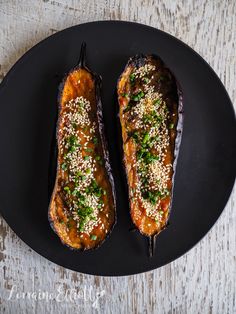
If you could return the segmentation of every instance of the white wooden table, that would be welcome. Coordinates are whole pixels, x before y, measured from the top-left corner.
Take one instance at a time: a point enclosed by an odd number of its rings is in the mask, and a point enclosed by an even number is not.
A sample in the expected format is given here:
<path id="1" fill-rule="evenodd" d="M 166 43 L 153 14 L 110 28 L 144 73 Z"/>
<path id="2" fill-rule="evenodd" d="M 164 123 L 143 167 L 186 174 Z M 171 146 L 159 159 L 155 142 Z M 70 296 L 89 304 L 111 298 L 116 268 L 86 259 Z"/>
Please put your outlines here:
<path id="1" fill-rule="evenodd" d="M 222 215 L 216 224 L 203 240 L 193 249 L 182 257 L 170 264 L 151 272 L 134 276 L 115 278 L 106 278 L 80 274 L 55 265 L 33 251 L 14 234 L 3 219 L 0 220 L 1 273 L 0 290 L 0 313 L 89 313 L 93 312 L 112 313 L 236 313 L 236 215 L 234 205 L 235 193 L 233 193 Z M 230 0 L 187 0 L 178 1 L 170 0 L 82 0 L 78 1 L 48 0 L 40 1 L 20 0 L 0 0 L 0 78 L 1 80 L 17 59 L 35 44 L 49 35 L 70 26 L 90 21 L 108 19 L 118 19 L 135 21 L 150 25 L 170 33 L 182 40 L 195 49 L 212 66 L 223 82 L 234 104 L 236 99 L 235 85 L 236 77 L 236 0 Z M 58 294 L 57 289 L 62 289 L 61 296 L 65 296 L 66 289 L 76 289 L 81 292 L 88 293 L 91 286 L 93 301 L 81 298 L 75 299 L 69 290 L 70 299 L 47 300 L 47 293 Z M 98 292 L 101 293 L 96 306 L 95 297 Z M 40 300 L 33 300 L 40 298 L 40 292 L 44 292 Z"/>

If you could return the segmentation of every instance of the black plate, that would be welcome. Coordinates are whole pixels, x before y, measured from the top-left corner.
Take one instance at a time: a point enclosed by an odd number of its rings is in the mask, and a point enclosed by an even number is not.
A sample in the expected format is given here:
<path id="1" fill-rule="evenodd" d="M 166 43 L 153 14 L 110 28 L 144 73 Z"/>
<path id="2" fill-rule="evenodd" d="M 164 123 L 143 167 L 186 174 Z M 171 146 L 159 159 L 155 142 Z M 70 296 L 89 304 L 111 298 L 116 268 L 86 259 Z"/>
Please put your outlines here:
<path id="1" fill-rule="evenodd" d="M 19 237 L 37 252 L 55 263 L 80 272 L 99 275 L 123 275 L 134 274 L 154 269 L 172 261 L 186 252 L 200 240 L 214 224 L 225 206 L 233 186 L 236 170 L 236 127 L 234 111 L 226 91 L 215 73 L 201 57 L 179 40 L 159 30 L 139 24 L 124 22 L 95 22 L 69 28 L 50 37 L 34 47 L 19 60 L 0 84 L 0 141 L 1 145 L 0 164 L 0 207 L 4 218 Z M 55 126 L 58 85 L 64 74 L 77 63 L 82 40 L 87 42 L 88 67 L 103 76 L 103 98 L 104 116 L 117 194 L 118 222 L 111 235 L 99 249 L 84 253 L 73 251 L 62 245 L 59 239 L 50 227 L 47 214 L 49 201 L 48 182 L 50 147 Z M 184 95 L 185 117 L 184 131 L 177 169 L 173 207 L 169 227 L 158 236 L 155 256 L 149 260 L 147 253 L 147 240 L 138 233 L 128 231 L 132 227 L 120 158 L 117 148 L 117 137 L 115 103 L 116 82 L 130 56 L 141 53 L 157 53 L 175 74 L 182 87 Z"/>

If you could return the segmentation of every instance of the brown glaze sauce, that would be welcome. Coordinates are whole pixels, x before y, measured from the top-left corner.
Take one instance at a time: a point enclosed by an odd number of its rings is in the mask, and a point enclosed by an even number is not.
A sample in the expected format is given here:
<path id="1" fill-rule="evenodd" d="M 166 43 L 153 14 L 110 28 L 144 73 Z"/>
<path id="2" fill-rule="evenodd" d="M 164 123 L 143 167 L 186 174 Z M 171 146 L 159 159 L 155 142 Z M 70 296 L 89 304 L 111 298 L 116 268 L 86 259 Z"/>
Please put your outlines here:
<path id="1" fill-rule="evenodd" d="M 54 225 L 54 228 L 64 243 L 73 248 L 80 249 L 88 249 L 96 247 L 104 240 L 115 222 L 115 213 L 112 189 L 104 163 L 104 156 L 97 116 L 96 89 L 96 84 L 93 75 L 87 70 L 79 67 L 71 72 L 66 79 L 62 92 L 60 103 L 60 108 L 57 133 L 58 143 L 63 135 L 63 131 L 59 132 L 64 126 L 61 117 L 65 112 L 69 112 L 71 109 L 65 106 L 69 101 L 81 96 L 90 102 L 91 108 L 89 112 L 89 120 L 96 123 L 95 132 L 95 136 L 99 141 L 95 144 L 90 140 L 87 145 L 90 150 L 89 154 L 94 160 L 98 155 L 101 156 L 101 161 L 96 163 L 96 170 L 94 173 L 94 178 L 99 186 L 107 193 L 101 196 L 104 206 L 101 212 L 100 210 L 98 216 L 100 223 L 94 227 L 91 233 L 94 238 L 91 238 L 91 235 L 82 231 L 78 231 L 77 224 L 68 208 L 66 200 L 67 196 L 63 188 L 66 180 L 68 179 L 68 171 L 62 171 L 61 166 L 63 162 L 63 156 L 59 147 L 58 156 L 58 160 L 57 181 L 51 203 L 50 215 Z M 83 128 L 83 133 L 81 132 L 80 144 L 81 143 L 82 156 L 88 155 L 88 152 L 84 150 L 84 145 L 85 139 L 82 134 L 89 135 L 90 129 Z M 78 124 L 77 131 L 79 132 L 81 128 Z"/>
<path id="2" fill-rule="evenodd" d="M 130 211 L 132 220 L 141 233 L 147 236 L 156 235 L 164 229 L 167 223 L 169 216 L 171 202 L 173 169 L 170 170 L 168 176 L 167 187 L 170 192 L 169 195 L 161 199 L 157 209 L 159 211 L 163 211 L 163 215 L 162 220 L 157 223 L 154 219 L 148 216 L 142 202 L 141 198 L 138 195 L 134 201 L 135 192 L 132 192 L 134 189 L 139 178 L 136 165 L 137 157 L 137 146 L 128 134 L 133 127 L 129 114 L 124 113 L 130 101 L 130 96 L 128 97 L 125 95 L 132 95 L 138 93 L 136 92 L 143 88 L 142 83 L 138 80 L 131 84 L 130 76 L 136 69 L 135 65 L 131 62 L 126 68 L 121 76 L 118 85 L 119 115 L 121 126 L 123 142 L 124 158 L 124 164 L 127 176 L 130 204 Z M 162 94 L 162 99 L 164 100 L 169 111 L 169 116 L 166 123 L 168 125 L 173 124 L 174 128 L 168 129 L 169 141 L 163 161 L 164 165 L 173 164 L 174 160 L 174 153 L 176 134 L 176 128 L 178 120 L 177 91 L 175 81 L 168 69 L 164 67 L 163 63 L 158 59 L 152 58 L 150 55 L 146 60 L 146 62 L 155 66 L 157 70 L 151 73 L 150 76 L 152 77 L 151 82 L 154 87 L 154 91 Z M 150 150 L 154 154 L 156 153 L 154 149 Z"/>

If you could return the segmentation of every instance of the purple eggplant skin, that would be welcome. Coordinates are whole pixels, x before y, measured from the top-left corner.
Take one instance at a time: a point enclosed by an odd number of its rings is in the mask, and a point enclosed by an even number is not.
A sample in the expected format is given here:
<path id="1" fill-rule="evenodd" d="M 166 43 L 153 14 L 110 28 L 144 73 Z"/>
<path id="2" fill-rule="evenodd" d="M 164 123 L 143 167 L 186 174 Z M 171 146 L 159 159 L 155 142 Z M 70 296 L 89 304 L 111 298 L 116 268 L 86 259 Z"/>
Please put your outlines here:
<path id="1" fill-rule="evenodd" d="M 183 131 L 184 119 L 184 115 L 183 94 L 182 89 L 178 81 L 175 76 L 172 72 L 165 64 L 160 57 L 155 54 L 145 55 L 139 54 L 130 58 L 127 63 L 123 71 L 118 80 L 117 85 L 117 104 L 118 128 L 120 140 L 120 149 L 122 158 L 122 162 L 124 171 L 125 183 L 129 201 L 130 212 L 131 210 L 131 198 L 130 191 L 128 183 L 128 174 L 127 169 L 125 163 L 125 156 L 123 148 L 122 133 L 122 128 L 120 116 L 120 86 L 123 76 L 129 68 L 135 69 L 145 65 L 149 59 L 158 61 L 164 69 L 168 70 L 174 83 L 174 87 L 177 100 L 177 105 L 178 120 L 175 129 L 176 133 L 173 156 L 174 158 L 172 165 L 173 165 L 172 186 L 171 192 L 170 203 L 169 207 L 168 214 L 165 225 L 155 234 L 148 236 L 141 231 L 133 221 L 131 215 L 131 219 L 134 225 L 134 228 L 131 228 L 137 230 L 148 239 L 148 254 L 150 258 L 154 255 L 155 249 L 156 238 L 159 233 L 168 227 L 169 223 L 170 214 L 172 209 L 175 177 L 177 162 L 181 144 L 181 140 Z"/>
<path id="2" fill-rule="evenodd" d="M 50 225 L 53 230 L 59 237 L 63 245 L 64 245 L 71 249 L 71 250 L 80 251 L 90 250 L 99 248 L 110 235 L 116 223 L 116 198 L 114 181 L 111 167 L 109 159 L 109 155 L 103 119 L 103 112 L 101 96 L 102 81 L 100 76 L 94 72 L 91 71 L 86 65 L 86 44 L 82 43 L 80 56 L 79 61 L 77 66 L 76 66 L 66 74 L 62 82 L 59 86 L 58 101 L 58 117 L 56 125 L 56 134 L 55 138 L 56 146 L 56 153 L 54 153 L 52 158 L 58 155 L 58 139 L 60 127 L 61 118 L 60 114 L 62 103 L 62 96 L 64 87 L 68 77 L 71 74 L 75 71 L 82 69 L 86 70 L 92 77 L 95 83 L 95 90 L 96 108 L 97 106 L 96 114 L 98 125 L 98 131 L 101 141 L 100 140 L 104 163 L 107 176 L 111 189 L 111 196 L 113 203 L 112 214 L 113 212 L 113 220 L 111 225 L 105 236 L 102 240 L 96 242 L 96 244 L 92 247 L 81 246 L 80 248 L 73 247 L 71 244 L 68 244 L 67 240 L 63 238 L 63 235 L 66 236 L 66 231 L 61 233 L 61 231 L 58 227 L 58 223 L 55 219 L 52 214 L 52 208 L 56 193 L 58 192 L 58 179 L 59 169 L 61 165 L 58 158 L 56 157 L 56 173 L 54 187 L 50 200 L 48 214 L 48 218 Z M 50 163 L 53 164 L 53 161 Z M 57 224 L 57 227 L 54 225 Z"/>

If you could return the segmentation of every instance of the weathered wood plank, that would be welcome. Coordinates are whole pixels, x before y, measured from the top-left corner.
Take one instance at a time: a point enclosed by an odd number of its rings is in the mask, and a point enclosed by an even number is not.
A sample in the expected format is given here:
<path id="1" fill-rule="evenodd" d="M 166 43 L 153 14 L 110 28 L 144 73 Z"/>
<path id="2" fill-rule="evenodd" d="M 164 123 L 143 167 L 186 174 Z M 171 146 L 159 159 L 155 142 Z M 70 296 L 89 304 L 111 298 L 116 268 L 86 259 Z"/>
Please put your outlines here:
<path id="1" fill-rule="evenodd" d="M 18 292 L 45 291 L 53 294 L 61 286 L 65 289 L 77 289 L 93 287 L 93 293 L 105 290 L 105 295 L 99 299 L 99 312 L 112 313 L 236 313 L 236 230 L 235 191 L 231 197 L 224 212 L 214 227 L 202 241 L 188 253 L 171 264 L 149 273 L 121 278 L 107 278 L 88 276 L 64 269 L 48 261 L 27 247 L 10 229 L 4 221 L 0 220 L 1 275 L 0 292 L 1 312 L 12 313 L 67 313 L 82 312 L 86 313 L 97 312 L 92 306 L 92 302 L 79 300 L 68 302 L 21 300 L 7 300 L 13 286 L 17 285 Z M 120 19 L 145 23 L 168 32 L 186 42 L 205 58 L 214 69 L 225 85 L 234 104 L 236 99 L 235 85 L 236 73 L 235 35 L 236 31 L 236 4 L 234 0 L 229 1 L 185 0 L 178 1 L 168 0 L 94 0 L 68 1 L 56 0 L 32 1 L 26 0 L 18 1 L 14 0 L 8 1 L 0 0 L 0 81 L 20 56 L 35 44 L 49 35 L 69 26 L 89 21 L 105 19 Z"/>

